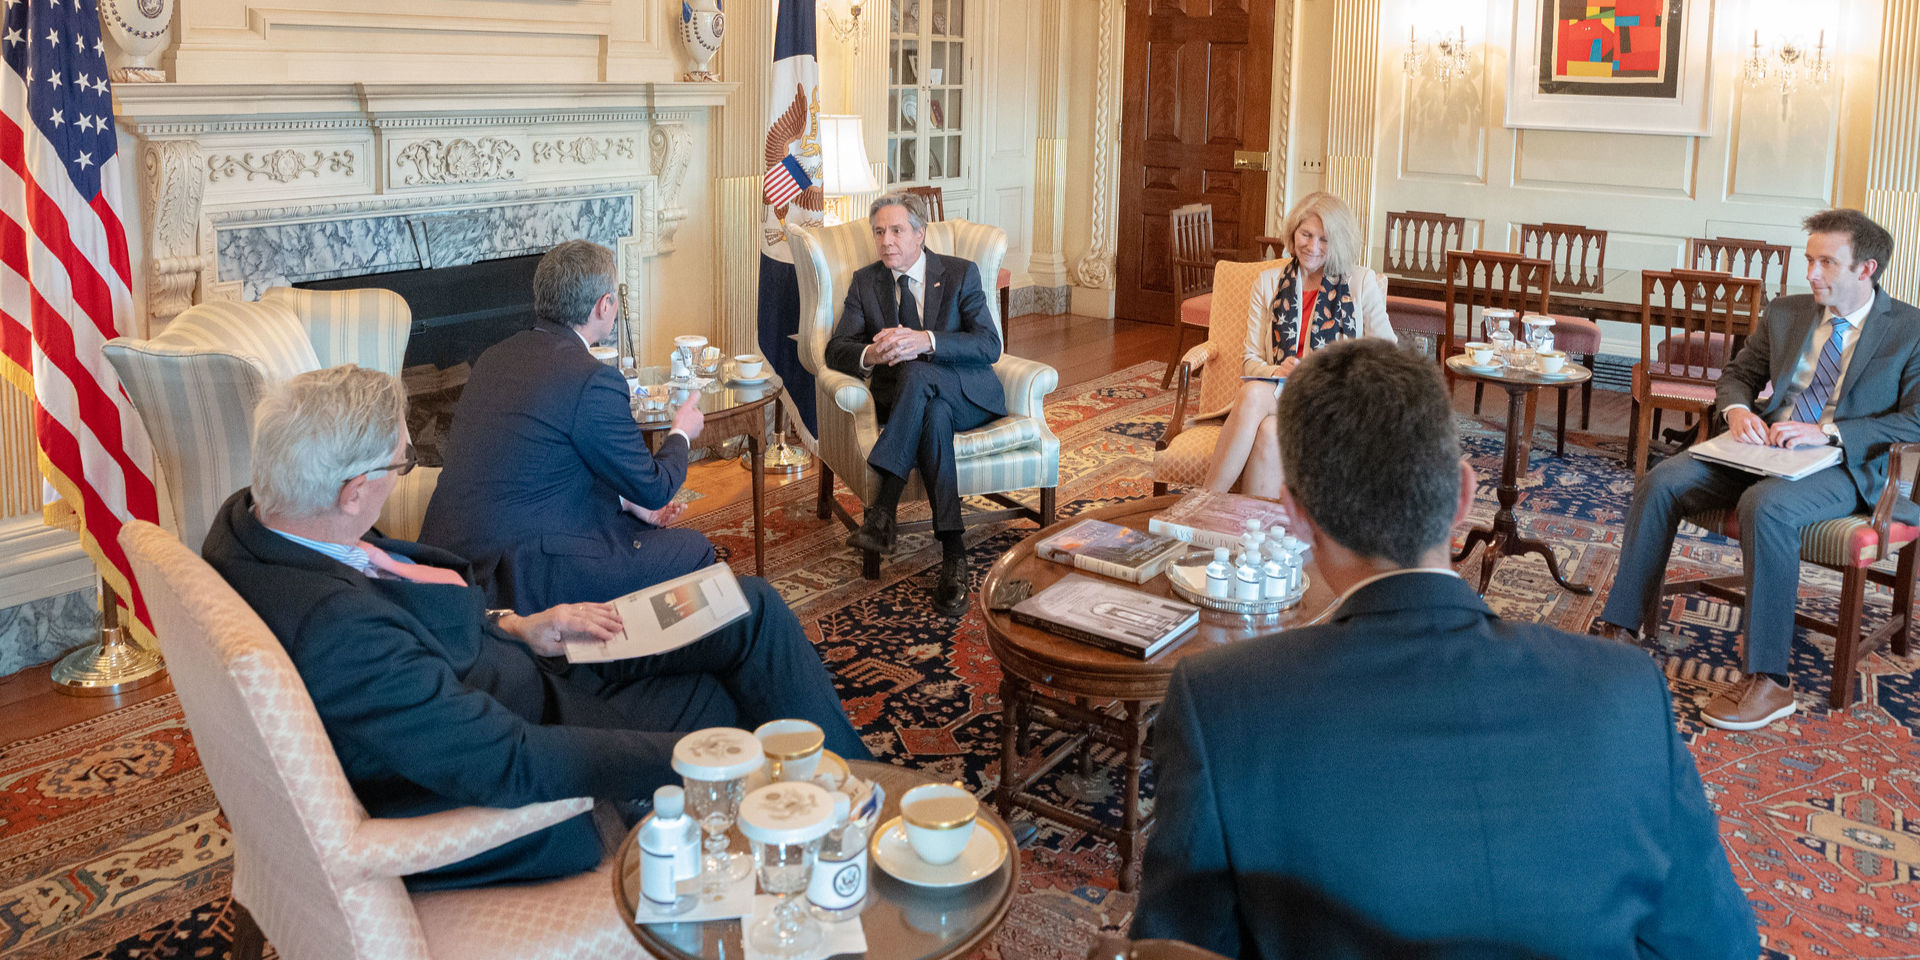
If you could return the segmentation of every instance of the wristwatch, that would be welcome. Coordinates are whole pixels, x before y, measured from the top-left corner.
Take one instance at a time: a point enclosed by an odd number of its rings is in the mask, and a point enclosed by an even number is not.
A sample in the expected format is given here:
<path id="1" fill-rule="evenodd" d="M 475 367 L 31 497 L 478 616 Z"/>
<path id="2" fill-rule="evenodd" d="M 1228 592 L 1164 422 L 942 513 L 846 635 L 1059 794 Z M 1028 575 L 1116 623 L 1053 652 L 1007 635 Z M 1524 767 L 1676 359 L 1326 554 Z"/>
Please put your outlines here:
<path id="1" fill-rule="evenodd" d="M 1820 424 L 1820 429 L 1827 438 L 1830 446 L 1838 447 L 1842 445 L 1840 434 L 1836 425 L 1830 422 Z"/>

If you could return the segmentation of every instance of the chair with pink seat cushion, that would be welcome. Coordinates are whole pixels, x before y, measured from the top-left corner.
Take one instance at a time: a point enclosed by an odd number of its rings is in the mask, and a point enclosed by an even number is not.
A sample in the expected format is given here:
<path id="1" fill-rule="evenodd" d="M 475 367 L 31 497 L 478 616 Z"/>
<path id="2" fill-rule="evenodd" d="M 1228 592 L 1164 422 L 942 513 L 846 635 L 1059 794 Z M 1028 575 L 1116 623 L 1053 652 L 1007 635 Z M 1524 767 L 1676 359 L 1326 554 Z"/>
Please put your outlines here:
<path id="1" fill-rule="evenodd" d="M 1445 252 L 1464 247 L 1465 218 L 1441 213 L 1418 211 L 1387 212 L 1384 274 L 1417 280 L 1443 280 L 1446 268 Z M 1389 323 L 1396 331 L 1420 334 L 1434 339 L 1436 347 L 1448 323 L 1442 302 L 1425 298 L 1390 295 L 1386 298 Z"/>
<path id="2" fill-rule="evenodd" d="M 1521 225 L 1519 254 L 1549 261 L 1552 266 L 1552 289 L 1566 294 L 1597 292 L 1604 287 L 1607 231 L 1570 224 L 1545 222 Z M 1593 357 L 1600 351 L 1601 335 L 1597 322 L 1590 318 L 1553 311 L 1550 304 L 1548 314 L 1555 320 L 1554 331 L 1556 347 L 1591 369 Z M 1581 387 L 1581 430 L 1589 429 L 1592 385 L 1589 378 Z"/>
<path id="3" fill-rule="evenodd" d="M 1212 209 L 1210 204 L 1196 203 L 1182 206 L 1170 212 L 1168 226 L 1169 250 L 1168 261 L 1176 307 L 1173 351 L 1163 375 L 1162 389 L 1170 388 L 1178 365 L 1185 352 L 1188 337 L 1196 331 L 1205 337 L 1211 312 L 1211 298 L 1215 257 Z"/>
<path id="4" fill-rule="evenodd" d="M 371 818 L 351 789 L 303 681 L 283 648 L 258 616 L 208 564 L 171 534 L 152 524 L 133 520 L 119 534 L 145 598 L 201 763 L 232 831 L 234 956 L 259 958 L 264 939 L 286 960 L 426 960 L 433 957 L 646 960 L 610 896 L 610 865 L 572 877 L 522 885 L 409 894 L 401 877 L 454 863 L 578 815 L 593 806 L 587 797 L 559 800 L 509 809 L 459 808 L 412 818 Z"/>
<path id="5" fill-rule="evenodd" d="M 1636 479 L 1645 474 L 1651 429 L 1657 429 L 1651 415 L 1658 410 L 1675 410 L 1709 421 L 1713 415 L 1715 388 L 1726 360 L 1741 348 L 1757 320 L 1764 295 L 1760 281 L 1719 272 L 1678 270 L 1642 272 L 1641 360 L 1633 366 L 1631 412 L 1628 457 L 1634 467 Z M 1688 350 L 1672 350 L 1672 344 L 1692 345 Z"/>

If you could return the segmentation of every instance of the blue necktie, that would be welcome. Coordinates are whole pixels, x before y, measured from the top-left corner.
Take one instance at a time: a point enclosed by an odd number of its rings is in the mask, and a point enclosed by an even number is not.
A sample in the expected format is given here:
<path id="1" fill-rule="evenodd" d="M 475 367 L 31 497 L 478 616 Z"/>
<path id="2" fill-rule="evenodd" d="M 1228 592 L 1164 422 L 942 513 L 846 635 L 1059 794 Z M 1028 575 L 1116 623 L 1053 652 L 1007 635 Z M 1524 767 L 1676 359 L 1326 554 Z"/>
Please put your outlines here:
<path id="1" fill-rule="evenodd" d="M 909 286 L 910 276 L 902 274 L 898 278 L 899 304 L 898 321 L 901 326 L 917 329 L 921 326 L 918 304 Z"/>
<path id="2" fill-rule="evenodd" d="M 1835 317 L 1832 322 L 1832 334 L 1820 353 L 1812 380 L 1804 391 L 1795 399 L 1793 408 L 1795 421 L 1818 425 L 1833 388 L 1840 376 L 1844 336 L 1851 323 L 1844 317 Z"/>

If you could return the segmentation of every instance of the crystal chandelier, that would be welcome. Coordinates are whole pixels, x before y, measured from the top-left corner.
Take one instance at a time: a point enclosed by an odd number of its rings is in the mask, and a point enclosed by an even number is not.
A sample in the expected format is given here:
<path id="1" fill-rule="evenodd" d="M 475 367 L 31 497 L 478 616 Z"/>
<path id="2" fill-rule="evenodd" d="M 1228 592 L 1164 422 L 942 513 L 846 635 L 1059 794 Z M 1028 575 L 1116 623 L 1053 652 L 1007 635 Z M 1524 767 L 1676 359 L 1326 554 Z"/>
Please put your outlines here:
<path id="1" fill-rule="evenodd" d="M 1454 36 L 1438 31 L 1424 44 L 1418 40 L 1416 28 L 1410 27 L 1408 44 L 1402 58 L 1403 71 L 1408 78 L 1415 78 L 1426 72 L 1443 84 L 1468 76 L 1471 65 L 1471 50 L 1465 38 L 1464 24 Z"/>

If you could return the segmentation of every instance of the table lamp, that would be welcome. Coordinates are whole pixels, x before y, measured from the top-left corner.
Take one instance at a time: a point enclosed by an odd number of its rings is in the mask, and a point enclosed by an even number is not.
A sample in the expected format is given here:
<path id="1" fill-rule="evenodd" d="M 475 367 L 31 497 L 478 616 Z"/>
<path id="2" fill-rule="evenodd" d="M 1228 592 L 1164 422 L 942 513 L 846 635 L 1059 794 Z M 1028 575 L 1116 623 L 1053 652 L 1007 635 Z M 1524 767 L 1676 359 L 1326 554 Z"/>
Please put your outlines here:
<path id="1" fill-rule="evenodd" d="M 821 171 L 824 193 L 827 198 L 826 221 L 830 224 L 843 223 L 854 218 L 847 196 L 877 191 L 879 186 L 874 179 L 865 149 L 862 117 L 855 115 L 823 115 L 819 116 L 819 133 L 822 157 Z"/>

